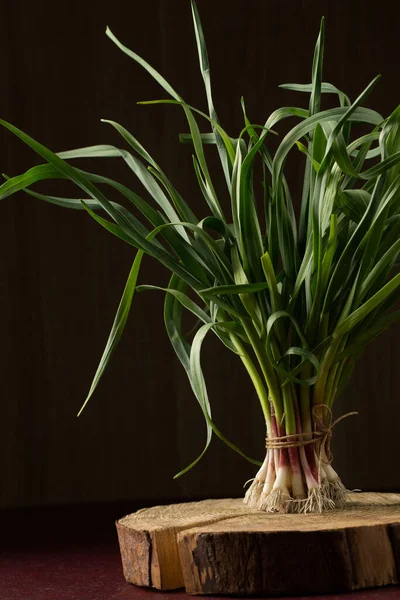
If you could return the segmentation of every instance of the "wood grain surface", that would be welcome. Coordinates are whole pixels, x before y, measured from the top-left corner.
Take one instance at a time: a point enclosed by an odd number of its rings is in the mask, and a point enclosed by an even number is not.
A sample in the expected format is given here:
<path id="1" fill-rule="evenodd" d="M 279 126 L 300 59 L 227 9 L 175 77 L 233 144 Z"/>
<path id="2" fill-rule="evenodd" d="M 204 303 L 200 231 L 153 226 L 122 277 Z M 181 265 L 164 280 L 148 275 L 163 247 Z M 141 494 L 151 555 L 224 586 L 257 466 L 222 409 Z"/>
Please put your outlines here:
<path id="1" fill-rule="evenodd" d="M 184 587 L 189 594 L 267 595 L 332 593 L 397 583 L 400 575 L 400 494 L 359 493 L 349 494 L 348 505 L 343 509 L 315 515 L 271 514 L 247 508 L 240 499 L 210 500 L 145 509 L 119 520 L 117 526 L 125 579 L 131 583 L 168 590 Z"/>
<path id="2" fill-rule="evenodd" d="M 184 586 L 178 550 L 178 534 L 182 531 L 204 526 L 237 516 L 247 516 L 257 511 L 249 510 L 239 499 L 223 499 L 152 507 L 127 516 L 117 522 L 117 528 L 121 551 L 124 574 L 127 581 L 138 585 L 151 586 L 161 589 L 176 589 Z"/>

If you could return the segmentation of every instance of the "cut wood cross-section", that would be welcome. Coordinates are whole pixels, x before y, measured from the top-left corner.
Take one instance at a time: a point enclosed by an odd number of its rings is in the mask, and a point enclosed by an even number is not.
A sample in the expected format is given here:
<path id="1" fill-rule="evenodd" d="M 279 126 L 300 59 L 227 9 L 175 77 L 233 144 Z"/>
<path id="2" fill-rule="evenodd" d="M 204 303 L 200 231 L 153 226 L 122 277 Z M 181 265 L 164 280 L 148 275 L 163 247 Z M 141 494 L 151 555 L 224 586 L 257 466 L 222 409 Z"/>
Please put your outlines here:
<path id="1" fill-rule="evenodd" d="M 241 499 L 210 500 L 144 509 L 119 520 L 117 524 L 124 574 L 127 581 L 134 584 L 168 590 L 184 587 L 189 594 L 224 594 L 247 595 L 329 593 L 397 583 L 400 579 L 400 494 L 357 493 L 349 496 L 346 508 L 319 514 L 271 514 L 247 508 Z"/>

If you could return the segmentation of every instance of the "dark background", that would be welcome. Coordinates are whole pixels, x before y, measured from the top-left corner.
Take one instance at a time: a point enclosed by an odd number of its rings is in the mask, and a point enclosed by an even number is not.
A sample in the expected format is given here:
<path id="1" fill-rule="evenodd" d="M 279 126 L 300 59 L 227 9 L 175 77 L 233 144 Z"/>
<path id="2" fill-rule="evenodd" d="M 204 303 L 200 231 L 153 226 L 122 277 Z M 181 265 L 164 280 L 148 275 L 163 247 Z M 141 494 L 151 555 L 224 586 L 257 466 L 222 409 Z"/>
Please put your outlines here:
<path id="1" fill-rule="evenodd" d="M 76 418 L 107 338 L 134 252 L 98 226 L 89 216 L 46 205 L 20 194 L 1 203 L 0 225 L 0 373 L 1 389 L 0 434 L 0 506 L 123 500 L 154 502 L 164 500 L 241 495 L 243 482 L 254 475 L 254 468 L 215 439 L 203 461 L 179 482 L 171 477 L 198 455 L 206 439 L 202 416 L 163 329 L 161 293 L 137 294 L 124 338 L 94 398 L 80 419 Z M 179 145 L 177 134 L 188 129 L 178 106 L 136 106 L 138 100 L 167 97 L 154 81 L 104 36 L 107 24 L 120 39 L 157 67 L 188 102 L 206 109 L 188 0 L 88 1 L 62 3 L 14 1 L 2 5 L 0 115 L 56 151 L 100 143 L 122 144 L 116 132 L 99 120 L 104 117 L 120 122 L 139 138 L 202 217 L 207 215 L 192 172 L 190 147 Z M 275 108 L 285 105 L 306 106 L 307 97 L 278 89 L 280 82 L 309 82 L 313 49 L 322 13 L 326 18 L 325 78 L 344 90 L 354 99 L 379 71 L 384 76 L 367 104 L 387 116 L 400 100 L 398 16 L 388 2 L 342 1 L 198 0 L 211 62 L 215 103 L 224 127 L 233 135 L 243 127 L 239 98 L 244 95 L 251 121 L 261 124 Z M 398 329 L 394 328 L 372 344 L 364 354 L 347 392 L 338 404 L 337 413 L 359 409 L 360 415 L 342 422 L 335 431 L 335 464 L 347 485 L 367 490 L 400 491 L 400 474 L 397 464 L 400 411 L 397 391 L 399 358 Z M 210 339 L 205 343 L 204 362 L 215 419 L 225 433 L 251 455 L 262 458 L 264 429 L 257 399 L 234 356 Z M 34 154 L 8 132 L 0 131 L 1 171 L 13 176 L 38 162 Z M 104 161 L 97 169 L 143 192 L 129 170 L 117 161 Z M 146 259 L 139 282 L 165 285 L 168 276 L 159 265 Z M 54 194 L 80 197 L 78 190 L 60 182 L 45 188 Z"/>

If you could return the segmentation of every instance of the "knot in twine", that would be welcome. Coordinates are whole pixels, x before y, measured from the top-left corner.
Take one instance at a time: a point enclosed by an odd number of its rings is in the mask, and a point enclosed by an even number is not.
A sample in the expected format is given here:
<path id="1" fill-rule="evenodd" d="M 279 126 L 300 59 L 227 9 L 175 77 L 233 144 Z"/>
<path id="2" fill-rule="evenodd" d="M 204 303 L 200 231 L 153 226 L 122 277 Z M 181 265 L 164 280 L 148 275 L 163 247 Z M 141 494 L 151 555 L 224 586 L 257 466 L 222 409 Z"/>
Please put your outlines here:
<path id="1" fill-rule="evenodd" d="M 339 422 L 348 417 L 354 415 L 359 415 L 356 411 L 349 412 L 334 420 L 332 411 L 329 406 L 321 403 L 314 405 L 312 412 L 314 419 L 314 432 L 299 433 L 266 438 L 266 449 L 280 449 L 302 447 L 312 444 L 318 444 L 319 462 L 322 459 L 325 464 L 331 464 L 333 460 L 333 455 L 330 447 L 332 436 L 332 430 Z M 326 418 L 321 414 L 322 410 L 326 412 Z"/>

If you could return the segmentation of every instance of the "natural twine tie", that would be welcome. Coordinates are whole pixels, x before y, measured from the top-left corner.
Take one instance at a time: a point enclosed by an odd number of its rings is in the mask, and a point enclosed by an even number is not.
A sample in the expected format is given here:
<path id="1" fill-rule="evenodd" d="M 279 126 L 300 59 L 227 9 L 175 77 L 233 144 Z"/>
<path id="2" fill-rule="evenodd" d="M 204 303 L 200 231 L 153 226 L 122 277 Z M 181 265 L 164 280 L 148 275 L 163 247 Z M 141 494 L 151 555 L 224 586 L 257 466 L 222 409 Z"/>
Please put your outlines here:
<path id="1" fill-rule="evenodd" d="M 333 428 L 342 420 L 350 416 L 359 414 L 355 411 L 349 412 L 333 420 L 332 410 L 326 405 L 321 403 L 314 405 L 312 412 L 314 419 L 314 432 L 299 433 L 281 436 L 271 437 L 266 437 L 266 449 L 280 449 L 302 447 L 312 444 L 319 444 L 319 461 L 324 452 L 324 460 L 325 464 L 330 464 L 333 459 L 333 455 L 330 446 Z M 324 419 L 321 415 L 321 408 L 325 411 L 328 416 Z"/>

